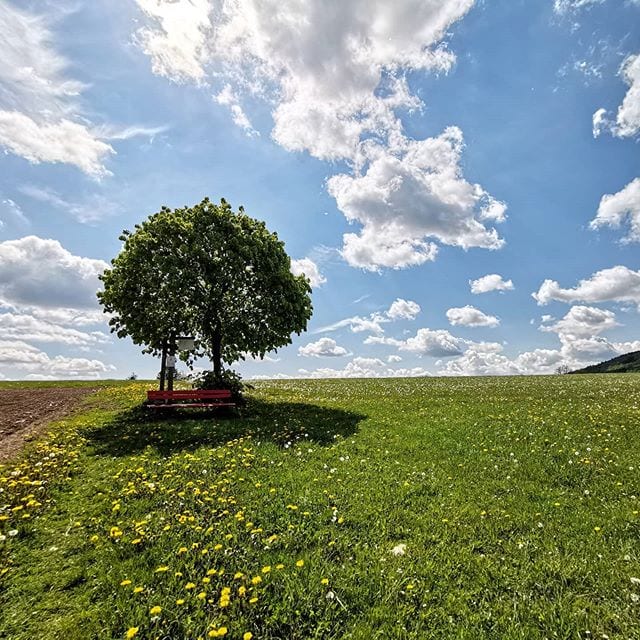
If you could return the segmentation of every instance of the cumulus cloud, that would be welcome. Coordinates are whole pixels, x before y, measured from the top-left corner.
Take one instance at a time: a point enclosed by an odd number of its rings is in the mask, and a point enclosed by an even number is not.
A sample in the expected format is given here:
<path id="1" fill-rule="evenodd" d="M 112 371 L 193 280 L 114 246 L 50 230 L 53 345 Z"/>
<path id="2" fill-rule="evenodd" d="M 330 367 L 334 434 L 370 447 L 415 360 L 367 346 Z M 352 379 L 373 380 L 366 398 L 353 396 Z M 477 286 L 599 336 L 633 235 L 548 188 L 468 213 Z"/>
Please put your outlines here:
<path id="1" fill-rule="evenodd" d="M 59 355 L 52 357 L 32 345 L 20 340 L 0 340 L 0 366 L 7 371 L 20 372 L 20 377 L 27 377 L 31 379 L 46 377 L 51 379 L 68 378 L 97 378 L 116 369 L 111 365 L 107 365 L 99 360 L 94 359 L 66 357 Z M 14 374 L 9 377 L 19 377 Z"/>
<path id="2" fill-rule="evenodd" d="M 571 308 L 564 317 L 553 324 L 544 324 L 540 327 L 543 331 L 554 332 L 566 336 L 582 338 L 592 337 L 602 332 L 618 326 L 614 312 L 592 307 L 578 305 Z"/>
<path id="3" fill-rule="evenodd" d="M 624 81 L 629 87 L 621 105 L 619 107 L 615 119 L 609 117 L 605 109 L 598 109 L 593 116 L 593 131 L 595 138 L 606 130 L 616 137 L 629 137 L 634 136 L 640 132 L 640 54 L 627 56 L 620 69 L 620 74 Z"/>
<path id="4" fill-rule="evenodd" d="M 470 280 L 469 282 L 472 294 L 477 294 L 486 293 L 492 291 L 502 291 L 513 290 L 514 286 L 512 280 L 505 280 L 500 274 L 489 274 L 475 280 Z"/>
<path id="5" fill-rule="evenodd" d="M 353 173 L 332 176 L 326 186 L 348 220 L 361 226 L 359 232 L 344 234 L 342 255 L 350 265 L 370 270 L 415 266 L 437 257 L 437 242 L 462 247 L 501 248 L 503 241 L 489 224 L 504 221 L 506 205 L 488 194 L 481 186 L 467 182 L 461 172 L 462 132 L 451 126 L 439 136 L 417 141 L 405 136 L 399 113 L 422 108 L 422 102 L 410 89 L 405 74 L 414 71 L 447 72 L 456 59 L 443 42 L 448 28 L 466 14 L 475 0 L 444 0 L 440 2 L 362 0 L 333 4 L 330 10 L 319 0 L 307 0 L 283 5 L 273 0 L 264 1 L 136 0 L 148 20 L 136 36 L 141 47 L 151 58 L 153 71 L 177 82 L 190 81 L 202 86 L 222 83 L 215 100 L 230 107 L 236 123 L 247 131 L 252 125 L 240 105 L 240 95 L 250 93 L 273 104 L 273 139 L 288 151 L 305 151 L 322 160 L 346 160 Z"/>
<path id="6" fill-rule="evenodd" d="M 456 127 L 449 127 L 438 137 L 418 141 L 398 136 L 396 149 L 371 143 L 367 149 L 368 164 L 366 172 L 353 175 L 341 174 L 333 176 L 327 182 L 328 191 L 336 199 L 337 205 L 349 221 L 362 225 L 361 235 L 350 233 L 344 235 L 343 256 L 350 265 L 376 271 L 380 267 L 403 268 L 435 259 L 437 248 L 429 239 L 464 248 L 479 247 L 498 250 L 504 243 L 495 229 L 484 226 L 487 220 L 499 221 L 503 219 L 504 205 L 493 198 L 477 184 L 471 184 L 463 178 L 459 164 L 463 146 L 462 132 Z"/>
<path id="7" fill-rule="evenodd" d="M 356 357 L 342 369 L 320 368 L 315 370 L 299 369 L 300 376 L 306 378 L 373 378 L 396 377 L 418 377 L 431 375 L 422 367 L 404 368 L 395 368 L 389 367 L 381 360 L 376 358 Z"/>
<path id="8" fill-rule="evenodd" d="M 26 314 L 0 313 L 0 339 L 17 339 L 36 342 L 58 343 L 77 346 L 83 346 L 108 341 L 108 336 L 100 331 L 86 332 L 42 320 Z"/>
<path id="9" fill-rule="evenodd" d="M 294 275 L 299 275 L 304 274 L 309 280 L 312 287 L 313 288 L 319 287 L 327 281 L 323 274 L 320 271 L 316 263 L 308 258 L 301 258 L 303 259 L 291 260 L 291 270 Z"/>
<path id="10" fill-rule="evenodd" d="M 334 339 L 324 337 L 315 342 L 309 343 L 307 345 L 299 347 L 298 354 L 305 357 L 339 357 L 349 355 L 349 352 L 343 347 L 338 345 Z"/>
<path id="11" fill-rule="evenodd" d="M 470 305 L 459 308 L 451 308 L 447 310 L 446 315 L 451 325 L 455 326 L 457 325 L 461 326 L 478 327 L 482 326 L 491 327 L 496 327 L 501 323 L 497 317 L 489 315 Z"/>
<path id="12" fill-rule="evenodd" d="M 381 121 L 389 117 L 389 104 L 400 106 L 415 105 L 415 99 L 407 93 L 402 82 L 391 82 L 391 94 L 383 96 L 375 94 L 389 73 L 401 68 L 446 70 L 453 64 L 453 55 L 440 44 L 448 27 L 465 14 L 473 4 L 473 0 L 448 0 L 436 3 L 407 0 L 392 7 L 381 0 L 370 2 L 363 0 L 333 5 L 329 11 L 319 0 L 310 0 L 284 5 L 273 0 L 247 0 L 242 2 L 197 0 L 136 0 L 147 18 L 147 25 L 138 31 L 138 43 L 151 58 L 153 71 L 178 82 L 191 81 L 202 85 L 223 74 L 241 88 L 275 97 L 273 138 L 289 150 L 305 150 L 324 159 L 351 157 L 362 132 L 374 130 Z"/>
<path id="13" fill-rule="evenodd" d="M 317 330 L 318 333 L 329 332 L 345 327 L 349 327 L 353 333 L 366 332 L 378 334 L 383 334 L 384 332 L 382 325 L 388 323 L 400 320 L 411 320 L 415 318 L 421 309 L 419 305 L 413 301 L 398 298 L 390 305 L 389 309 L 383 312 L 376 312 L 371 314 L 367 317 L 355 316 L 341 320 L 330 325 L 324 326 Z"/>
<path id="14" fill-rule="evenodd" d="M 554 300 L 566 302 L 585 302 L 589 303 L 608 302 L 629 302 L 640 306 L 640 271 L 634 271 L 621 265 L 595 272 L 590 278 L 581 280 L 576 287 L 566 289 L 561 287 L 557 281 L 547 279 L 543 282 L 538 291 L 532 294 L 538 305 L 545 305 Z"/>
<path id="15" fill-rule="evenodd" d="M 555 321 L 549 316 L 543 317 L 542 331 L 557 333 L 560 344 L 558 349 L 537 349 L 520 353 L 513 357 L 509 357 L 503 353 L 503 347 L 496 343 L 479 343 L 467 342 L 466 350 L 461 356 L 448 361 L 440 367 L 439 373 L 445 375 L 520 375 L 553 374 L 560 365 L 564 365 L 573 370 L 640 348 L 640 341 L 622 342 L 612 342 L 599 334 L 619 326 L 613 312 L 592 307 L 582 306 L 573 306 L 562 319 Z"/>
<path id="16" fill-rule="evenodd" d="M 99 287 L 98 275 L 108 266 L 104 261 L 73 255 L 56 240 L 41 238 L 37 236 L 28 236 L 20 239 L 0 242 L 0 298 L 11 303 L 44 307 L 69 307 L 78 309 L 96 307 L 96 293 Z"/>
<path id="17" fill-rule="evenodd" d="M 396 320 L 400 319 L 413 320 L 417 316 L 421 309 L 419 305 L 415 302 L 397 298 L 391 305 L 386 314 L 390 320 Z"/>
<path id="18" fill-rule="evenodd" d="M 365 339 L 365 344 L 381 344 L 395 346 L 400 350 L 410 352 L 420 356 L 443 357 L 449 357 L 463 354 L 467 342 L 452 335 L 447 330 L 434 330 L 427 328 L 419 328 L 415 335 L 404 340 L 394 338 L 379 336 L 370 336 Z"/>
<path id="19" fill-rule="evenodd" d="M 604 195 L 601 200 L 596 217 L 590 223 L 591 229 L 598 229 L 605 226 L 618 229 L 627 221 L 629 229 L 622 242 L 640 242 L 640 178 L 636 178 L 617 193 Z"/>

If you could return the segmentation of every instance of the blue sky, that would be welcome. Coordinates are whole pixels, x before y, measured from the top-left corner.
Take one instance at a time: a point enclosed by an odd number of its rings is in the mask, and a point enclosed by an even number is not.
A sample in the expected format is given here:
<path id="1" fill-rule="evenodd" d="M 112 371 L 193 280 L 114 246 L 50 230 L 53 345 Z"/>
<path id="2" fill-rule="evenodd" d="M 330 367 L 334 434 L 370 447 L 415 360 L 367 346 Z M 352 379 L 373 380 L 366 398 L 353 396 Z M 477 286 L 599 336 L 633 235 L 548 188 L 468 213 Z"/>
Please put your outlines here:
<path id="1" fill-rule="evenodd" d="M 159 364 L 128 342 L 110 335 L 95 300 L 97 275 L 120 248 L 118 234 L 163 206 L 179 206 L 222 197 L 262 220 L 284 240 L 295 267 L 313 279 L 314 314 L 307 333 L 264 361 L 240 363 L 239 370 L 247 376 L 364 376 L 552 373 L 561 363 L 573 368 L 639 348 L 640 270 L 640 2 L 633 0 L 491 0 L 300 2 L 204 0 L 133 0 L 122 2 L 0 2 L 0 344 L 0 376 L 11 378 L 154 376 Z"/>

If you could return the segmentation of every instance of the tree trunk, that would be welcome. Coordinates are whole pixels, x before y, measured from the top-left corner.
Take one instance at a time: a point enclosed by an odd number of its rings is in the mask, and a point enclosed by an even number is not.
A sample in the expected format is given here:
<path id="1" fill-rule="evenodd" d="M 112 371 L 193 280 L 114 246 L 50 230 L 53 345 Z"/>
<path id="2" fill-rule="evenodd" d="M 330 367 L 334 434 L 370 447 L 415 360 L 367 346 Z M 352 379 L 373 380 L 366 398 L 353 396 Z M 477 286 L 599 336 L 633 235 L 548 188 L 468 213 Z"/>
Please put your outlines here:
<path id="1" fill-rule="evenodd" d="M 214 374 L 217 379 L 221 378 L 222 372 L 222 364 L 221 347 L 222 337 L 221 332 L 219 326 L 216 326 L 213 333 L 213 351 L 212 358 L 214 370 Z"/>

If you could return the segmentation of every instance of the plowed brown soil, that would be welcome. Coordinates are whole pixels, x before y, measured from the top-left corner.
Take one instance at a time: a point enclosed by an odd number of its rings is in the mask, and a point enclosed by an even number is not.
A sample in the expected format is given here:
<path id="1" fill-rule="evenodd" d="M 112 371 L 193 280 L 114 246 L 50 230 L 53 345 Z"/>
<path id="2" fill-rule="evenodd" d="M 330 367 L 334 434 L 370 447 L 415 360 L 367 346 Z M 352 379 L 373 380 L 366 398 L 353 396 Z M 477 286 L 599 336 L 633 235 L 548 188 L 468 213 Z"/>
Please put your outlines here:
<path id="1" fill-rule="evenodd" d="M 23 447 L 25 443 L 32 439 L 49 423 L 71 412 L 83 397 L 92 392 L 93 388 L 34 388 L 30 389 L 6 389 L 0 390 L 0 462 L 12 456 Z"/>

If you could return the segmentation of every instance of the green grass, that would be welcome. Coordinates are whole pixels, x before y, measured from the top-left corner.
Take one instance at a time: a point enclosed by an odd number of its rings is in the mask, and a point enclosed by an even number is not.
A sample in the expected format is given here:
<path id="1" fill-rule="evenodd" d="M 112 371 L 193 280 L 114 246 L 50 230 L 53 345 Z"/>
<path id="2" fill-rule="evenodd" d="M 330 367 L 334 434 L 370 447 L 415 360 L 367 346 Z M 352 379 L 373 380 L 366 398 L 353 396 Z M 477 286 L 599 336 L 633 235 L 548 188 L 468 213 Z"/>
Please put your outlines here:
<path id="1" fill-rule="evenodd" d="M 123 638 L 129 628 L 138 628 L 136 638 L 205 638 L 227 628 L 226 638 L 291 638 L 426 639 L 640 638 L 640 582 L 640 504 L 640 375 L 600 375 L 589 376 L 271 382 L 258 384 L 241 416 L 150 420 L 137 407 L 148 384 L 133 383 L 108 386 L 86 400 L 82 412 L 56 424 L 19 459 L 0 469 L 0 528 L 7 537 L 0 548 L 0 637 L 15 640 L 38 638 Z"/>

